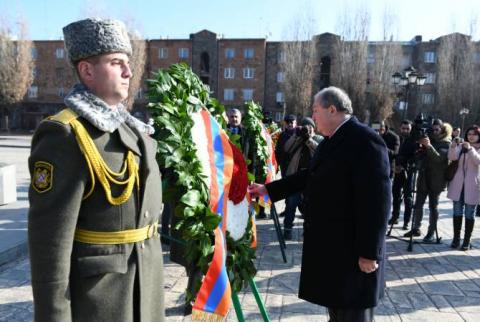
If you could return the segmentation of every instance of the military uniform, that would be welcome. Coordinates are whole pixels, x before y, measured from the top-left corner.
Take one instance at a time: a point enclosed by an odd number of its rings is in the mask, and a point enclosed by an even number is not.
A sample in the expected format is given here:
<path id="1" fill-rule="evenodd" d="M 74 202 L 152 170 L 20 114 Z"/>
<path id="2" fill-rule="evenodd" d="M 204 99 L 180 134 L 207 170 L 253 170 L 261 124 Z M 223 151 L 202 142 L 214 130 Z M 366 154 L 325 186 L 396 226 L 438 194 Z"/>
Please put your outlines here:
<path id="1" fill-rule="evenodd" d="M 90 121 L 66 108 L 58 114 L 42 122 L 33 137 L 29 167 L 32 181 L 29 193 L 30 206 L 28 228 L 35 315 L 35 321 L 61 322 L 76 321 L 164 321 L 163 268 L 162 250 L 156 226 L 163 209 L 161 195 L 161 179 L 156 159 L 156 142 L 136 127 L 123 122 L 113 132 L 103 131 Z"/>

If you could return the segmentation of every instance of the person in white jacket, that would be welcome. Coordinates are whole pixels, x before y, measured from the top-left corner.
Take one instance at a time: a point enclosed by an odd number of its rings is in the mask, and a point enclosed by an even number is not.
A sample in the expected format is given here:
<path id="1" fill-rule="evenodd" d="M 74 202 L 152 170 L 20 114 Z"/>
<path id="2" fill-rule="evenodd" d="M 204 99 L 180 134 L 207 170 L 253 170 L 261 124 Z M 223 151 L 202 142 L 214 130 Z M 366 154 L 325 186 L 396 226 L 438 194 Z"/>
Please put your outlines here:
<path id="1" fill-rule="evenodd" d="M 460 243 L 460 233 L 462 225 L 463 214 L 465 214 L 465 231 L 463 243 L 461 247 L 462 250 L 467 250 L 471 247 L 470 242 L 475 220 L 475 209 L 480 202 L 480 128 L 475 125 L 466 130 L 464 141 L 460 138 L 456 138 L 450 146 L 448 156 L 451 161 L 458 160 L 458 167 L 454 176 L 448 185 L 448 192 L 447 197 L 453 201 L 453 221 L 454 235 L 451 247 L 456 249 Z"/>

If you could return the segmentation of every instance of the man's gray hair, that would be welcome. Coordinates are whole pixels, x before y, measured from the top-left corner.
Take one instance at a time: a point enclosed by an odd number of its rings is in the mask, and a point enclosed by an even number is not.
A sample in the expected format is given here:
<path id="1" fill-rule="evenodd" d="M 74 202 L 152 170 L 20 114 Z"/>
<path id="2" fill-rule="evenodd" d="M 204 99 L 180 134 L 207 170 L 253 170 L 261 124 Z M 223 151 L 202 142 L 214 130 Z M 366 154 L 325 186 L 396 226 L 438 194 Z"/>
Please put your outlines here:
<path id="1" fill-rule="evenodd" d="M 236 114 L 240 114 L 240 116 L 242 115 L 241 111 L 239 109 L 235 108 L 231 108 L 227 111 L 227 115 Z"/>
<path id="2" fill-rule="evenodd" d="M 346 92 L 338 87 L 331 86 L 323 89 L 314 96 L 314 100 L 320 104 L 323 108 L 327 108 L 331 105 L 336 107 L 337 111 L 346 113 L 347 114 L 353 114 L 352 104 L 350 99 Z"/>

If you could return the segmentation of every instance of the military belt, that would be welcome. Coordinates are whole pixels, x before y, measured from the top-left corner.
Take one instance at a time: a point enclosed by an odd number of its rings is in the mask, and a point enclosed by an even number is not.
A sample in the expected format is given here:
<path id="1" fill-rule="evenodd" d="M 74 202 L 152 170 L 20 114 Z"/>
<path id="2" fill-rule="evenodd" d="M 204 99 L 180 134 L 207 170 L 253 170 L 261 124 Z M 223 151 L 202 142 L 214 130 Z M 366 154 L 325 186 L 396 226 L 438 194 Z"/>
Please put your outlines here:
<path id="1" fill-rule="evenodd" d="M 158 235 L 158 222 L 157 222 L 142 228 L 120 231 L 108 232 L 92 231 L 81 229 L 76 228 L 74 240 L 80 242 L 90 244 L 101 244 L 105 245 L 124 244 L 139 242 L 146 240 Z"/>

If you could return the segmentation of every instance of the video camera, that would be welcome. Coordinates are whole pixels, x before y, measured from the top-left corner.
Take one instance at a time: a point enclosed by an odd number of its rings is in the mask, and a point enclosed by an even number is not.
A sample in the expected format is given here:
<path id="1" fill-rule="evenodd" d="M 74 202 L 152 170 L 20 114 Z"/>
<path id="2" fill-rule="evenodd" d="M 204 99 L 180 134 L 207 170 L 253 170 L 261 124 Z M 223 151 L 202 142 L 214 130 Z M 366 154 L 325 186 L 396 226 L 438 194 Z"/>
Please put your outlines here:
<path id="1" fill-rule="evenodd" d="M 298 126 L 294 129 L 296 130 L 296 135 L 297 135 L 305 140 L 307 140 L 311 137 L 310 136 L 309 130 L 307 126 Z"/>
<path id="2" fill-rule="evenodd" d="M 427 120 L 424 116 L 423 113 L 419 113 L 415 119 L 414 120 L 412 129 L 411 133 L 412 139 L 416 142 L 417 142 L 421 139 L 427 137 L 429 137 L 432 133 L 433 118 L 431 117 L 430 116 Z"/>

